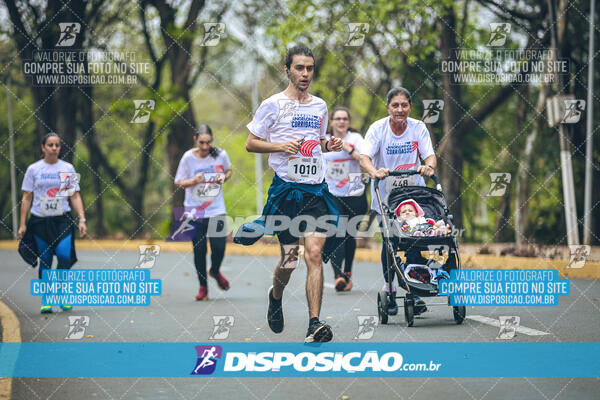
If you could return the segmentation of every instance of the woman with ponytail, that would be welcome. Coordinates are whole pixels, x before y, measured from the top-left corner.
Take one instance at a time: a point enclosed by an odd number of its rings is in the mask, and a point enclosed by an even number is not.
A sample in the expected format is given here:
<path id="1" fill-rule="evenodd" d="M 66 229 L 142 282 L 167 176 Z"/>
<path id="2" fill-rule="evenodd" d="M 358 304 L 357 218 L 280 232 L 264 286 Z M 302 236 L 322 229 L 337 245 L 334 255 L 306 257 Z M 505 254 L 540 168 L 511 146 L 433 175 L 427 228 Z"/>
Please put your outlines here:
<path id="1" fill-rule="evenodd" d="M 228 180 L 232 174 L 231 163 L 225 150 L 212 147 L 213 135 L 211 128 L 207 125 L 201 125 L 193 136 L 195 147 L 185 152 L 178 166 L 174 184 L 185 189 L 184 209 L 187 215 L 193 215 L 195 219 L 191 222 L 195 229 L 193 240 L 194 262 L 200 286 L 199 291 L 195 298 L 198 301 L 208 300 L 208 292 L 206 270 L 207 238 L 210 242 L 211 254 L 211 264 L 209 275 L 214 278 L 220 289 L 228 290 L 230 286 L 228 281 L 219 271 L 225 254 L 226 240 L 225 218 L 226 210 L 222 190 L 222 184 Z"/>

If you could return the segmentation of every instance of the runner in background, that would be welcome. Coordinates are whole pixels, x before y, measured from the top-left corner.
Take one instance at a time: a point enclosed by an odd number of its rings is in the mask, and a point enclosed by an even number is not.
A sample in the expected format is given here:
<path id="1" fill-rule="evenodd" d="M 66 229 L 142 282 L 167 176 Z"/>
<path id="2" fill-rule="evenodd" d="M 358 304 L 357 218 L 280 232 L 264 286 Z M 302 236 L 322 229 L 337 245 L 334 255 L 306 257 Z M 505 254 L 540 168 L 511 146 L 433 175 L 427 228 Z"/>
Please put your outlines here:
<path id="1" fill-rule="evenodd" d="M 184 207 L 186 214 L 195 216 L 191 222 L 195 229 L 193 240 L 194 262 L 200 286 L 198 293 L 194 298 L 199 301 L 208 300 L 208 292 L 206 271 L 207 237 L 210 242 L 211 254 L 211 266 L 209 275 L 215 279 L 220 289 L 228 290 L 230 286 L 229 281 L 219 272 L 224 257 L 226 244 L 226 232 L 224 227 L 226 210 L 222 190 L 222 184 L 230 178 L 232 174 L 231 163 L 225 150 L 212 147 L 213 137 L 211 128 L 207 125 L 201 125 L 193 136 L 196 147 L 191 149 L 184 153 L 178 167 L 175 178 L 175 185 L 185 189 Z M 214 237 L 209 235 L 209 225 L 216 228 Z"/>
<path id="2" fill-rule="evenodd" d="M 357 215 L 364 215 L 367 208 L 367 202 L 364 183 L 362 182 L 360 162 L 360 155 L 363 151 L 364 143 L 363 137 L 355 129 L 350 126 L 351 118 L 349 111 L 346 107 L 338 106 L 333 109 L 331 121 L 331 131 L 329 137 L 333 136 L 339 138 L 343 141 L 343 150 L 339 152 L 325 153 L 324 158 L 327 163 L 326 180 L 330 192 L 335 196 L 340 215 L 350 220 Z M 352 275 L 352 265 L 356 248 L 356 239 L 347 232 L 344 237 L 331 236 L 327 238 L 323 253 L 325 262 L 330 258 L 334 273 L 335 280 L 334 284 L 336 291 L 349 291 L 353 288 Z M 345 259 L 345 264 L 342 272 L 342 264 Z"/>
<path id="3" fill-rule="evenodd" d="M 74 229 L 76 224 L 70 212 L 69 199 L 78 217 L 78 228 L 80 237 L 84 237 L 87 232 L 84 208 L 80 194 L 79 179 L 72 164 L 59 159 L 61 140 L 56 133 L 51 132 L 44 136 L 41 143 L 43 158 L 28 167 L 22 184 L 23 195 L 21 204 L 20 225 L 18 232 L 18 237 L 31 248 L 40 261 L 39 278 L 42 279 L 42 270 L 51 269 L 53 256 L 56 255 L 58 269 L 70 269 L 77 260 L 75 253 Z M 42 304 L 41 313 L 52 313 L 52 306 Z M 61 310 L 66 311 L 72 309 L 72 305 L 60 304 Z M 31 216 L 27 222 L 27 215 L 31 209 Z"/>

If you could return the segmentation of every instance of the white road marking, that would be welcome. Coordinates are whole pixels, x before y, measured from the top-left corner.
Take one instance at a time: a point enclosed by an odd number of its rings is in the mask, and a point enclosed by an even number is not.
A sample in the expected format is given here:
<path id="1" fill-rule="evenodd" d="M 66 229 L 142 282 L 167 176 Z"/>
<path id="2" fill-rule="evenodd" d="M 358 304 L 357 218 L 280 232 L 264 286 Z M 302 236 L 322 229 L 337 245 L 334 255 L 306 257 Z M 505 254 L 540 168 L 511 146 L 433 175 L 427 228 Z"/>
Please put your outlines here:
<path id="1" fill-rule="evenodd" d="M 485 324 L 500 328 L 500 320 L 478 315 L 472 315 L 465 318 L 476 321 Z M 537 336 L 548 335 L 551 333 L 540 331 L 535 329 L 529 328 L 523 326 L 519 326 L 516 330 L 519 334 L 520 333 L 531 336 Z"/>

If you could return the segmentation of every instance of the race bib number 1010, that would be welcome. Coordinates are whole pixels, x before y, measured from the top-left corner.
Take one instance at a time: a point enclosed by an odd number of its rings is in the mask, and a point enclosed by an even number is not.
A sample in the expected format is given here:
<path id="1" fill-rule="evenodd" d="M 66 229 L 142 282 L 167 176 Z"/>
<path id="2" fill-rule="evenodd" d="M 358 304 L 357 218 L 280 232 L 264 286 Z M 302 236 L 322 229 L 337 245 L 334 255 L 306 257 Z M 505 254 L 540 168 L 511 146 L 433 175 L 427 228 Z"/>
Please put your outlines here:
<path id="1" fill-rule="evenodd" d="M 314 157 L 294 157 L 289 159 L 288 166 L 288 177 L 295 181 L 312 180 L 319 179 L 322 171 L 322 162 L 320 158 Z"/>

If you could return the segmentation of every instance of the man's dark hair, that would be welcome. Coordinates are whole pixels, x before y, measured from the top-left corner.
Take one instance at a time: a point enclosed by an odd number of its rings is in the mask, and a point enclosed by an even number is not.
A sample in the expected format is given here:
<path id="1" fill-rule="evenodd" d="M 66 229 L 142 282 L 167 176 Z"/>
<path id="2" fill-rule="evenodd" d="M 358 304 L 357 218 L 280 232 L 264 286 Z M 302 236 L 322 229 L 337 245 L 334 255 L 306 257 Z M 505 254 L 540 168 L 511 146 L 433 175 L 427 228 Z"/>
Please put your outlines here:
<path id="1" fill-rule="evenodd" d="M 410 92 L 406 89 L 402 87 L 397 87 L 390 90 L 387 95 L 387 103 L 385 104 L 389 105 L 392 99 L 398 95 L 401 94 L 405 96 L 410 104 L 412 105 L 412 101 Z"/>
<path id="2" fill-rule="evenodd" d="M 285 65 L 288 69 L 291 67 L 292 61 L 294 55 L 299 55 L 299 54 L 307 56 L 313 58 L 313 62 L 315 60 L 314 56 L 312 52 L 307 46 L 299 44 L 292 47 L 288 49 L 286 54 L 284 63 Z"/>

